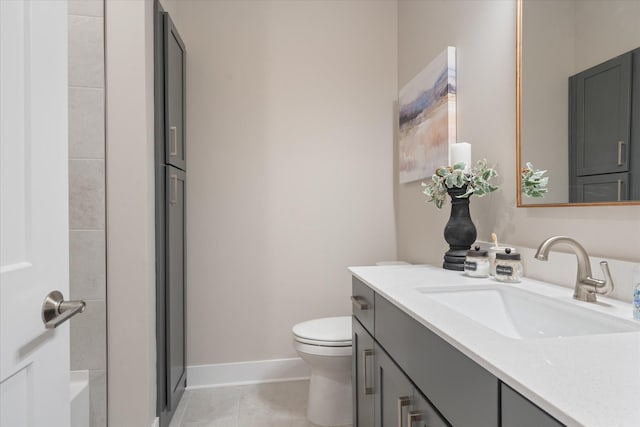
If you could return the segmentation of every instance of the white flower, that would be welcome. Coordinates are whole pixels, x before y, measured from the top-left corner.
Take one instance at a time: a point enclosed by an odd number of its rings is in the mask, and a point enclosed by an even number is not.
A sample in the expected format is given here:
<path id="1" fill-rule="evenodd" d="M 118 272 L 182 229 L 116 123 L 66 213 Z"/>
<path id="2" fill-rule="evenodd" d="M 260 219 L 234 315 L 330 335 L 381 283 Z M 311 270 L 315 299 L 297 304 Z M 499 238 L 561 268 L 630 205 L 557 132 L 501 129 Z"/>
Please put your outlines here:
<path id="1" fill-rule="evenodd" d="M 486 160 L 479 160 L 469 175 L 464 173 L 465 163 L 458 163 L 450 167 L 441 167 L 437 169 L 430 182 L 426 183 L 422 181 L 423 192 L 427 197 L 426 202 L 434 202 L 437 208 L 442 208 L 447 194 L 447 189 L 456 188 L 462 188 L 466 185 L 466 190 L 464 194 L 456 197 L 463 198 L 467 198 L 473 194 L 475 194 L 480 197 L 497 190 L 497 186 L 491 184 L 489 181 L 498 175 L 496 170 L 487 166 Z"/>

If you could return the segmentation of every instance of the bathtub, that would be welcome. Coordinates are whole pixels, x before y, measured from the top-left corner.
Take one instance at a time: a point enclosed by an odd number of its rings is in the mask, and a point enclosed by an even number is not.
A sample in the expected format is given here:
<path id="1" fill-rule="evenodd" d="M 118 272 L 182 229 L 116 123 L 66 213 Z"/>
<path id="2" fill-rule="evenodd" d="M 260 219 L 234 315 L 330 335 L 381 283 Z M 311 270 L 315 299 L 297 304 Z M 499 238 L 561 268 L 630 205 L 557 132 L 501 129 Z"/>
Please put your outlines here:
<path id="1" fill-rule="evenodd" d="M 89 376 L 89 371 L 85 370 L 80 371 L 70 371 L 70 395 L 71 427 L 88 427 L 90 424 L 90 409 L 89 405 L 90 401 Z"/>

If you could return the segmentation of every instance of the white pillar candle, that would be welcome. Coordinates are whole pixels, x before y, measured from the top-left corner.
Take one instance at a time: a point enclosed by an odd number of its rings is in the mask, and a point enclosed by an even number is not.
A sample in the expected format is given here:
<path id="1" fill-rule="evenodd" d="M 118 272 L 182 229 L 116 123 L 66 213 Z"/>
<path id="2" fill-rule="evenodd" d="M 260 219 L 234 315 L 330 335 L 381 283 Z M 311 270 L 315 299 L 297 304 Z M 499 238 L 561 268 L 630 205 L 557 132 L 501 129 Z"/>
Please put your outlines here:
<path id="1" fill-rule="evenodd" d="M 471 169 L 471 144 L 467 142 L 460 142 L 455 144 L 451 145 L 450 155 L 451 159 L 451 166 L 461 162 L 465 163 L 465 168 L 464 170 L 467 174 Z"/>

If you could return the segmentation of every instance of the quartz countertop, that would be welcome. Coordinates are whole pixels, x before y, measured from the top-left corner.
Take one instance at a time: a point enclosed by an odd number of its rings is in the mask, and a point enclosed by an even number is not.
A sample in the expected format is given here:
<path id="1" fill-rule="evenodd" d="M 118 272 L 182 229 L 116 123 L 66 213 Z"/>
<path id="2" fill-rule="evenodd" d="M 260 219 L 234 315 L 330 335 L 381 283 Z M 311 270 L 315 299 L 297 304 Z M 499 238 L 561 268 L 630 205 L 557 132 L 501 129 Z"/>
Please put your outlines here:
<path id="1" fill-rule="evenodd" d="M 445 270 L 438 267 L 422 265 L 351 267 L 351 273 L 399 308 L 561 422 L 569 426 L 608 427 L 640 427 L 640 321 L 639 332 L 631 332 L 552 338 L 514 339 L 501 335 L 467 317 L 428 298 L 416 298 L 416 287 L 439 287 L 483 284 L 515 287 L 626 320 L 632 320 L 631 304 L 598 296 L 598 304 L 577 301 L 571 298 L 574 290 L 526 278 L 519 284 L 504 284 L 491 279 L 469 278 L 462 273 Z"/>

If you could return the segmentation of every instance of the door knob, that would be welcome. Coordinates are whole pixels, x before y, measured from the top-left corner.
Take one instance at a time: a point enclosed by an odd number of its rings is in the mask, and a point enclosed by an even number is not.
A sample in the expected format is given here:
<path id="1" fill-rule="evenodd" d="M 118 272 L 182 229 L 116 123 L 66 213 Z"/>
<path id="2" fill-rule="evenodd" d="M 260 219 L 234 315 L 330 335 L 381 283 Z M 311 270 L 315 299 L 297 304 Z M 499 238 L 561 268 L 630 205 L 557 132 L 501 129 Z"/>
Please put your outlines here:
<path id="1" fill-rule="evenodd" d="M 71 301 L 64 301 L 63 295 L 60 291 L 54 290 L 47 295 L 44 300 L 42 306 L 42 317 L 45 328 L 50 329 L 56 328 L 58 326 L 75 315 L 84 311 L 86 306 L 85 302 L 81 300 Z"/>

